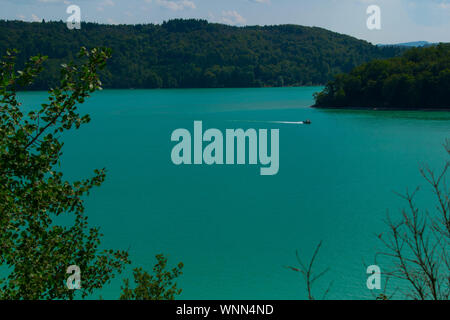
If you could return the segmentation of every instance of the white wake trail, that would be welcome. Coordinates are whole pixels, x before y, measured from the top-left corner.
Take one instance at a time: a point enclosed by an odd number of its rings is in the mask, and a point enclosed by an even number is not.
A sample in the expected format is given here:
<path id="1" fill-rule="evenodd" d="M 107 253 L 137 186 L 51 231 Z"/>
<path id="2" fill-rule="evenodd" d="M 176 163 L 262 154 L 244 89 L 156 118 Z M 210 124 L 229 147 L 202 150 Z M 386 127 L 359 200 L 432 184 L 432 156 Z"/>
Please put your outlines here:
<path id="1" fill-rule="evenodd" d="M 272 123 L 287 124 L 304 124 L 304 121 L 293 122 L 291 121 L 271 121 L 268 123 Z"/>
<path id="2" fill-rule="evenodd" d="M 289 124 L 298 125 L 305 124 L 304 121 L 267 121 L 249 120 L 226 120 L 230 122 L 256 123 L 262 123 L 281 124 Z"/>

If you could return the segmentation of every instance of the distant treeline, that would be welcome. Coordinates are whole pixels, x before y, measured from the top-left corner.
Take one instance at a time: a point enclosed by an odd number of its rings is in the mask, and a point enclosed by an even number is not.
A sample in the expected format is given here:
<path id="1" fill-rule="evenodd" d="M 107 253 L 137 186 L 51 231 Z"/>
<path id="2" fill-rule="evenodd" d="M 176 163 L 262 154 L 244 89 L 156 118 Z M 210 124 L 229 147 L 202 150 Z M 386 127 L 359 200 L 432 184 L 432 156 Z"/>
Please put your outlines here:
<path id="1" fill-rule="evenodd" d="M 365 41 L 319 28 L 293 25 L 238 27 L 209 23 L 203 20 L 184 20 L 178 19 L 166 22 L 160 25 L 149 24 L 143 25 L 104 25 L 93 23 L 82 23 L 81 30 L 69 30 L 64 22 L 29 23 L 18 21 L 0 21 L 0 51 L 3 55 L 7 48 L 16 48 L 20 51 L 18 66 L 22 66 L 26 58 L 40 53 L 49 56 L 46 69 L 33 85 L 32 89 L 45 89 L 57 83 L 59 66 L 74 58 L 80 47 L 109 47 L 113 49 L 113 57 L 101 77 L 106 88 L 163 88 L 284 86 L 325 84 L 335 74 L 349 71 L 356 66 L 373 59 L 393 57 L 400 54 L 405 49 L 392 47 L 377 47 Z"/>
<path id="2" fill-rule="evenodd" d="M 316 107 L 390 108 L 401 109 L 450 108 L 450 44 L 440 44 L 426 48 L 416 48 L 406 51 L 402 56 L 383 60 L 375 60 L 357 67 L 347 74 L 337 75 L 334 80 L 330 81 L 322 92 L 316 95 Z"/>

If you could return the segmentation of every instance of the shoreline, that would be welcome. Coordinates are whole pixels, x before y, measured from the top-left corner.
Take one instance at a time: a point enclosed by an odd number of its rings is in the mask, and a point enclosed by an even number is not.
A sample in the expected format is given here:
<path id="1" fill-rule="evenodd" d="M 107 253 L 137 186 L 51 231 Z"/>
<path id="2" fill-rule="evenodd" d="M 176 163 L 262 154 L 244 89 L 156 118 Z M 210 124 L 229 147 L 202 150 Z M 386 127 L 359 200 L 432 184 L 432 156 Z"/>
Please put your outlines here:
<path id="1" fill-rule="evenodd" d="M 405 108 L 394 107 L 390 108 L 386 107 L 377 108 L 377 107 L 373 108 L 369 107 L 326 107 L 314 105 L 313 105 L 309 107 L 314 109 L 333 110 L 343 110 L 364 111 L 423 111 L 421 112 L 426 111 L 437 112 L 441 111 L 448 112 L 450 111 L 450 107 L 434 108 L 436 107 L 430 108 L 415 108 L 411 107 Z"/>
<path id="2" fill-rule="evenodd" d="M 118 87 L 119 88 L 107 87 L 102 87 L 102 91 L 107 90 L 178 90 L 201 89 L 253 89 L 276 88 L 295 88 L 324 87 L 324 84 L 314 84 L 310 85 L 297 85 L 275 86 L 254 86 L 232 87 L 233 86 L 227 87 L 176 87 L 172 88 L 167 87 L 149 88 L 151 87 L 146 88 Z M 36 91 L 48 91 L 51 89 L 28 89 L 24 90 L 20 89 L 16 91 L 28 92 L 27 91 L 31 92 Z"/>

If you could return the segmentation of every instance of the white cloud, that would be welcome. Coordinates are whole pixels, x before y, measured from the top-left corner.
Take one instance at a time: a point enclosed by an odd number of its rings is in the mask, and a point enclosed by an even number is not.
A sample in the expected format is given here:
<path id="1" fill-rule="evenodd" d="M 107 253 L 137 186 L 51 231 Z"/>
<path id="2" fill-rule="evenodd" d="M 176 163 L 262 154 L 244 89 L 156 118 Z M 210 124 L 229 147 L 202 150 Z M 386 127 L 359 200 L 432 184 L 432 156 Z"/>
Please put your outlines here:
<path id="1" fill-rule="evenodd" d="M 40 22 L 43 20 L 41 19 L 36 15 L 33 13 L 32 15 L 31 13 L 32 21 L 35 22 Z"/>
<path id="2" fill-rule="evenodd" d="M 108 18 L 107 21 L 108 23 L 114 25 L 118 25 L 118 22 L 111 18 Z"/>
<path id="3" fill-rule="evenodd" d="M 71 2 L 67 0 L 37 0 L 38 2 L 45 3 L 56 3 L 54 4 L 59 3 L 63 3 L 67 5 L 69 5 Z"/>
<path id="4" fill-rule="evenodd" d="M 66 0 L 37 0 L 38 2 L 51 4 L 52 3 L 56 4 L 59 3 L 70 4 L 70 1 Z"/>
<path id="5" fill-rule="evenodd" d="M 156 4 L 157 4 L 162 7 L 166 8 L 170 10 L 177 11 L 187 9 L 196 9 L 196 6 L 194 2 L 189 0 L 180 0 L 176 1 L 168 0 L 156 0 Z M 146 0 L 147 2 L 151 2 L 151 0 L 150 1 Z"/>
<path id="6" fill-rule="evenodd" d="M 234 25 L 242 25 L 246 23 L 246 19 L 242 16 L 236 11 L 235 10 L 232 10 L 228 11 L 223 11 L 222 14 L 222 21 L 227 24 Z"/>
<path id="7" fill-rule="evenodd" d="M 100 4 L 97 8 L 98 11 L 103 12 L 106 6 L 107 8 L 107 6 L 111 7 L 115 6 L 115 5 L 114 1 L 110 0 L 105 0 L 100 3 Z"/>

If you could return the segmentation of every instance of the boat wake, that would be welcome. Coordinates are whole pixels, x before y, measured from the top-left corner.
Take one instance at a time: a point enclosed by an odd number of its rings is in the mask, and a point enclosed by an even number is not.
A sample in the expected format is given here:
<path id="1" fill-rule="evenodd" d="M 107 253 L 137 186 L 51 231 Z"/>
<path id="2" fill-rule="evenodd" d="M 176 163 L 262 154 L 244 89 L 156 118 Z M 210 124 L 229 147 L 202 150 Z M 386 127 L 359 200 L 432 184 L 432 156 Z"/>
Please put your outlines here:
<path id="1" fill-rule="evenodd" d="M 267 121 L 249 120 L 229 120 L 227 121 L 232 122 L 251 123 L 262 123 L 281 124 L 288 124 L 297 125 L 301 125 L 305 124 L 305 121 Z"/>
<path id="2" fill-rule="evenodd" d="M 294 122 L 292 121 L 270 121 L 270 123 L 286 124 L 297 124 L 295 125 L 305 124 L 305 122 L 303 121 Z"/>

